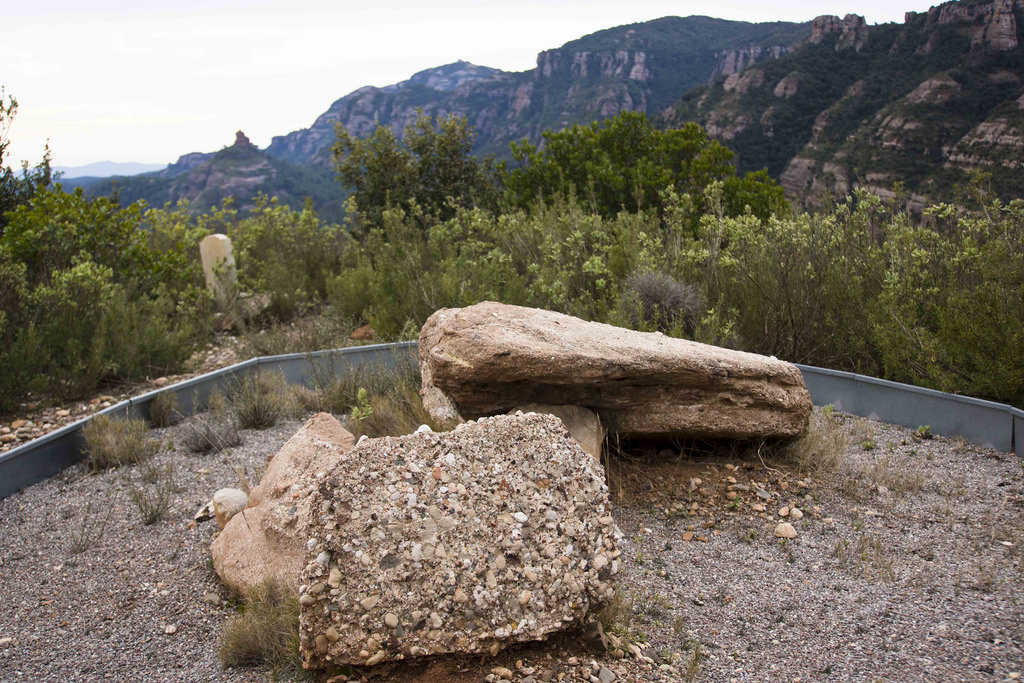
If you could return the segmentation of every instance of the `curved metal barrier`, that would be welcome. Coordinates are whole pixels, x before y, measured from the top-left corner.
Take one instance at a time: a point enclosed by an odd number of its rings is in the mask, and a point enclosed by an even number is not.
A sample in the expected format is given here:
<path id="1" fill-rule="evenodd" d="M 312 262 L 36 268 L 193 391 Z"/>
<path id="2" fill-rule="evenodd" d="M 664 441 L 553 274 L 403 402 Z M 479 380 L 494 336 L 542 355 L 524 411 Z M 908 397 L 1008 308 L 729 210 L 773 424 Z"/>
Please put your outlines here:
<path id="1" fill-rule="evenodd" d="M 850 373 L 797 364 L 802 373 L 813 402 L 817 405 L 833 404 L 840 411 L 909 427 L 928 425 L 933 433 L 945 436 L 960 436 L 975 444 L 1024 456 L 1024 411 L 1005 405 Z M 249 374 L 264 370 L 282 373 L 289 382 L 308 386 L 340 375 L 350 368 L 373 364 L 392 366 L 401 355 L 416 353 L 417 342 L 403 342 L 398 344 L 376 345 L 256 358 L 138 396 L 95 413 L 148 420 L 150 403 L 159 393 L 175 391 L 181 414 L 190 415 L 203 409 L 213 389 L 227 390 Z M 51 476 L 84 458 L 84 441 L 81 430 L 90 416 L 0 455 L 0 499 Z"/>
<path id="2" fill-rule="evenodd" d="M 831 404 L 839 411 L 913 428 L 928 425 L 932 433 L 944 436 L 959 436 L 972 443 L 1006 452 L 1014 451 L 1016 434 L 1016 453 L 1021 456 L 1024 452 L 1024 412 L 1006 405 L 851 373 L 798 364 L 815 405 Z"/>
<path id="3" fill-rule="evenodd" d="M 148 420 L 150 404 L 157 395 L 169 391 L 175 391 L 179 412 L 190 416 L 204 408 L 212 390 L 226 391 L 250 374 L 265 371 L 281 372 L 290 383 L 307 385 L 341 375 L 347 369 L 373 363 L 391 366 L 400 354 L 416 353 L 416 342 L 385 344 L 255 358 L 156 390 L 116 404 L 0 455 L 0 499 L 51 476 L 86 457 L 82 428 L 94 415 L 108 415 Z"/>

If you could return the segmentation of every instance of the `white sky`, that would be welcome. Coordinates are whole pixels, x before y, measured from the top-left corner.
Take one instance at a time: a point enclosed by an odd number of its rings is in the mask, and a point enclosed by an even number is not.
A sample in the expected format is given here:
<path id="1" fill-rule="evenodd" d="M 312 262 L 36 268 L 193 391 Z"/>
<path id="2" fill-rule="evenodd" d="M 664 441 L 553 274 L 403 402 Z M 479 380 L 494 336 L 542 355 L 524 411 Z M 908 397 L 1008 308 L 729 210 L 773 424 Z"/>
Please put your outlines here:
<path id="1" fill-rule="evenodd" d="M 931 3 L 923 0 L 821 0 L 721 0 L 714 3 L 691 0 L 602 1 L 598 0 L 455 0 L 422 3 L 415 0 L 292 0 L 288 2 L 245 0 L 0 0 L 0 84 L 20 102 L 6 161 L 38 163 L 48 139 L 56 165 L 75 166 L 102 160 L 169 163 L 185 152 L 215 151 L 233 142 L 235 131 L 241 129 L 260 147 L 268 146 L 272 137 L 308 126 L 338 98 L 364 85 L 384 86 L 404 80 L 419 70 L 461 60 L 511 71 L 532 69 L 538 53 L 600 29 L 667 16 L 705 15 L 744 21 L 805 21 L 821 14 L 861 13 L 869 23 L 902 22 L 905 10 L 926 11 Z"/>

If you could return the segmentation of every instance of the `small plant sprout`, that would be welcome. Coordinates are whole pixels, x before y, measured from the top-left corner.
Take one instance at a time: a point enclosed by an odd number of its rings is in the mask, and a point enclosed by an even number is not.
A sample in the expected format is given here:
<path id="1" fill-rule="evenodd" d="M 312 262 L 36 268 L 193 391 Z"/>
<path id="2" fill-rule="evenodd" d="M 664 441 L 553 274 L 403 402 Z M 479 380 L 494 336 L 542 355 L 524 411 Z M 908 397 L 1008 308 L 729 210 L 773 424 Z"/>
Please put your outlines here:
<path id="1" fill-rule="evenodd" d="M 359 387 L 357 394 L 357 403 L 352 408 L 351 413 L 351 417 L 354 422 L 362 421 L 370 417 L 373 413 L 373 408 L 369 399 L 367 391 L 364 387 Z"/>

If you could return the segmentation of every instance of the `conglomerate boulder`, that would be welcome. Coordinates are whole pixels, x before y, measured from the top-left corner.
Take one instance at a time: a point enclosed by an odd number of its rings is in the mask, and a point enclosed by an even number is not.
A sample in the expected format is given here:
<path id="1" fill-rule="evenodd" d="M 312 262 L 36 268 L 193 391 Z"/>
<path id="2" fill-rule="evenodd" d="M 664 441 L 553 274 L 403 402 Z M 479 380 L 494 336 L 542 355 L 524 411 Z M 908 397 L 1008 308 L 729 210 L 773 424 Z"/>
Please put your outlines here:
<path id="1" fill-rule="evenodd" d="M 487 302 L 465 308 L 438 310 L 425 322 L 418 342 L 424 405 L 437 420 L 471 419 L 503 412 L 524 404 L 580 405 L 596 412 L 607 431 L 625 438 L 792 438 L 804 432 L 813 406 L 798 368 L 778 359 L 583 320 L 555 312 Z"/>
<path id="2" fill-rule="evenodd" d="M 517 413 L 468 422 L 447 433 L 428 432 L 363 441 L 319 478 L 310 503 L 311 523 L 300 592 L 300 647 L 305 666 L 362 665 L 447 653 L 494 654 L 511 643 L 543 639 L 555 632 L 580 626 L 589 615 L 614 595 L 609 581 L 618 568 L 617 531 L 612 518 L 602 466 L 570 437 L 558 419 L 550 415 Z"/>

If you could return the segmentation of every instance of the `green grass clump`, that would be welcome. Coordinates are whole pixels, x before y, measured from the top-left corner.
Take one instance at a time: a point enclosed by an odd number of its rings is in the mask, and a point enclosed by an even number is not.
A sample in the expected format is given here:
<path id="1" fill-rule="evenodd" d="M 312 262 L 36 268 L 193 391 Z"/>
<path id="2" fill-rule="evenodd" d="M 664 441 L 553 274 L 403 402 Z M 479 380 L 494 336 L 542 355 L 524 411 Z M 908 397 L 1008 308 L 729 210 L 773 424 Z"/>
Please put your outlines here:
<path id="1" fill-rule="evenodd" d="M 86 442 L 89 463 L 93 470 L 106 469 L 132 463 L 138 462 L 155 453 L 158 446 L 157 442 L 147 437 L 148 426 L 142 420 L 114 418 L 108 415 L 96 415 L 83 428 L 83 435 Z"/>
<path id="2" fill-rule="evenodd" d="M 249 590 L 244 597 L 244 602 L 238 614 L 230 619 L 225 626 L 219 650 L 219 657 L 224 667 L 268 667 L 275 677 L 284 676 L 300 676 L 308 673 L 303 669 L 299 649 L 299 605 L 297 593 L 286 588 L 274 580 L 267 580 Z"/>

